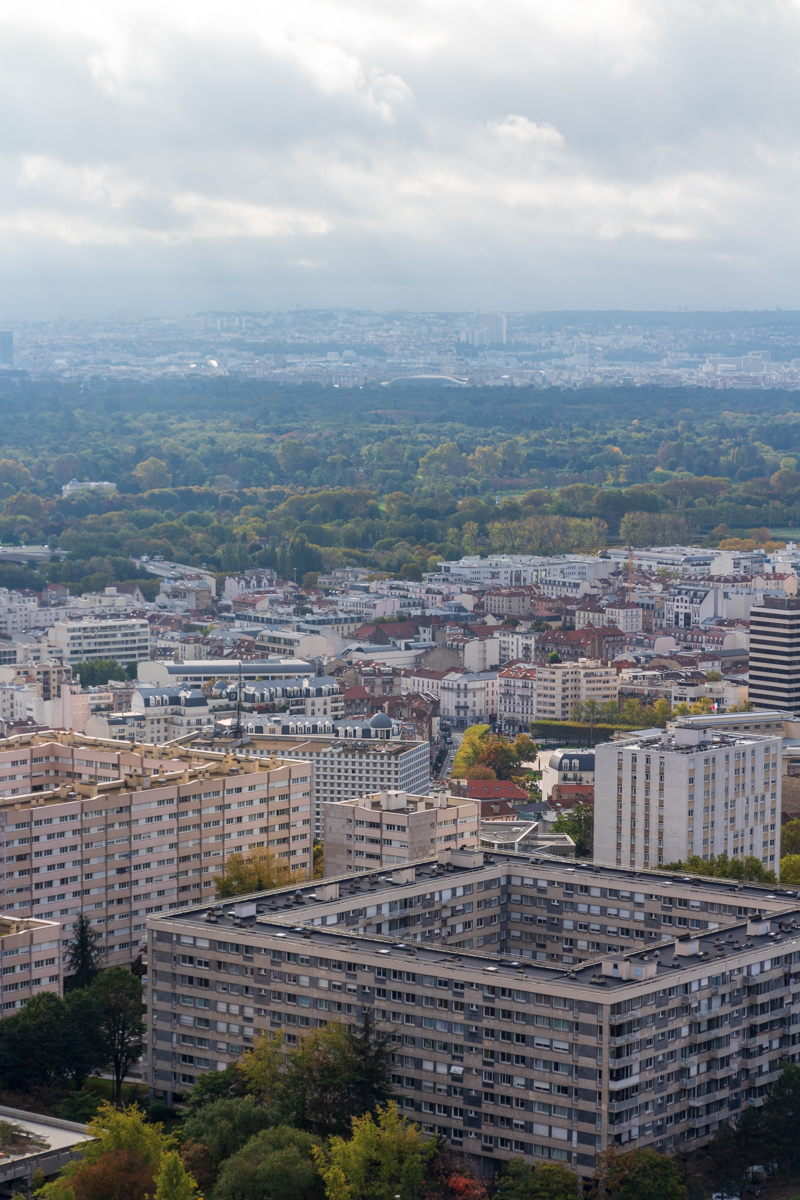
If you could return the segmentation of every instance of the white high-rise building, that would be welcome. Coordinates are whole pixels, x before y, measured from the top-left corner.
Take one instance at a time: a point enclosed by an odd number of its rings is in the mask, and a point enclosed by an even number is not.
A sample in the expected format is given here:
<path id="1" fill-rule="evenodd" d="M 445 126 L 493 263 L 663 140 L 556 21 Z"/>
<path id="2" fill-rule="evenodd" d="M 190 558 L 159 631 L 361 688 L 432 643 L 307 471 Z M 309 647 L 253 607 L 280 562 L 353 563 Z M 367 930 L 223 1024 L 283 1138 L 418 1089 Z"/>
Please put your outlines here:
<path id="1" fill-rule="evenodd" d="M 607 742 L 595 747 L 595 861 L 641 869 L 684 860 L 697 854 L 704 859 L 724 853 L 740 860 L 753 854 L 768 870 L 777 868 L 781 819 L 781 736 L 726 732 L 692 726 L 678 726 L 667 731 L 656 730 L 622 743 Z"/>

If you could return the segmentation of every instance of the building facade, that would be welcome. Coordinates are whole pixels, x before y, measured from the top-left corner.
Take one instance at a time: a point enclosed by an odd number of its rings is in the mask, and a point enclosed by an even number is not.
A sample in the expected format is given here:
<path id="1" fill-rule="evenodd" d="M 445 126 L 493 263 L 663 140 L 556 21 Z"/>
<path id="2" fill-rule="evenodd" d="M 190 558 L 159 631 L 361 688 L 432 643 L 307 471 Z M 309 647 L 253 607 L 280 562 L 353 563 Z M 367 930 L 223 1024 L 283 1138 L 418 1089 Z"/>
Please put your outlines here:
<path id="1" fill-rule="evenodd" d="M 749 698 L 757 708 L 778 709 L 793 713 L 800 713 L 800 598 L 765 598 L 764 603 L 750 609 Z"/>
<path id="2" fill-rule="evenodd" d="M 506 733 L 528 732 L 530 725 L 536 714 L 537 684 L 537 668 L 529 663 L 522 663 L 503 668 L 498 674 L 498 688 L 497 711 L 498 721 Z"/>
<path id="3" fill-rule="evenodd" d="M 325 810 L 324 872 L 326 877 L 343 874 L 352 871 L 363 872 L 418 859 L 448 848 L 476 850 L 478 846 L 480 810 L 480 801 L 454 796 L 442 789 L 427 795 L 411 796 L 402 792 L 381 792 L 361 798 L 326 803 Z"/>
<path id="4" fill-rule="evenodd" d="M 668 731 L 655 731 L 618 743 L 603 743 L 595 748 L 595 859 L 639 869 L 679 861 L 696 854 L 704 859 L 724 853 L 733 858 L 757 857 L 767 869 L 778 869 L 781 816 L 781 736 L 751 733 L 731 733 L 705 728 L 676 726 Z"/>
<path id="5" fill-rule="evenodd" d="M 252 733 L 242 753 L 255 756 L 274 753 L 281 758 L 298 759 L 311 763 L 311 785 L 313 805 L 314 837 L 322 841 L 324 834 L 324 804 L 328 802 L 359 797 L 382 791 L 396 791 L 416 795 L 427 794 L 430 784 L 430 747 L 429 742 L 396 738 L 380 739 L 356 737 L 348 738 L 327 734 L 314 734 L 302 736 L 260 734 Z M 384 713 L 378 713 L 377 720 L 388 720 Z"/>
<path id="6" fill-rule="evenodd" d="M 452 851 L 392 870 L 386 879 L 355 873 L 296 889 L 153 915 L 148 921 L 148 1004 L 150 1016 L 146 1069 L 152 1086 L 163 1093 L 187 1092 L 205 1072 L 224 1069 L 267 1030 L 289 1051 L 303 1034 L 332 1022 L 358 1023 L 368 1011 L 391 1043 L 393 1084 L 400 1109 L 490 1177 L 512 1157 L 565 1163 L 587 1182 L 600 1152 L 614 1145 L 668 1150 L 704 1143 L 721 1122 L 760 1102 L 785 1061 L 796 1061 L 800 1039 L 800 932 L 796 897 L 718 880 L 683 880 L 649 871 L 634 881 L 626 871 L 493 851 L 490 855 Z M 765 1014 L 751 997 L 767 991 L 773 996 Z"/>
<path id="7" fill-rule="evenodd" d="M 310 874 L 312 862 L 311 768 L 308 763 L 253 759 L 180 748 L 163 752 L 152 746 L 119 747 L 77 734 L 25 735 L 0 742 L 0 768 L 4 791 L 0 799 L 0 834 L 5 846 L 4 866 L 0 872 L 0 907 L 15 919 L 35 917 L 70 929 L 77 914 L 88 916 L 97 932 L 107 965 L 127 963 L 136 957 L 147 915 L 216 896 L 215 874 L 222 872 L 228 853 L 269 847 L 293 868 Z"/>
<path id="8" fill-rule="evenodd" d="M 441 681 L 440 698 L 440 712 L 442 719 L 458 727 L 465 727 L 472 724 L 489 722 L 497 714 L 498 692 L 498 671 L 467 672 L 456 670 L 445 675 Z"/>
<path id="9" fill-rule="evenodd" d="M 57 621 L 48 631 L 48 639 L 52 652 L 60 657 L 65 664 L 73 665 L 93 659 L 114 659 L 121 664 L 145 662 L 149 657 L 149 626 L 147 620 L 123 619 Z"/>

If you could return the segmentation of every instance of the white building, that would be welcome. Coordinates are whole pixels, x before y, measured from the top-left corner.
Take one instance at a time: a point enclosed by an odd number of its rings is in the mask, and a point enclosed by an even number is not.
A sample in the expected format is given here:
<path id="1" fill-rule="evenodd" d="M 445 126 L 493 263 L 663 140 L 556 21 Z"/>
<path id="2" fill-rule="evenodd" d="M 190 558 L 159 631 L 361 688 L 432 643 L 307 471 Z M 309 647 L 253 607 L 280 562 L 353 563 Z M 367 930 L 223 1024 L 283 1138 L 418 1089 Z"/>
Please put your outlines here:
<path id="1" fill-rule="evenodd" d="M 639 632 L 643 627 L 643 609 L 635 603 L 617 603 L 609 605 L 605 610 L 602 622 L 592 622 L 592 624 L 600 623 L 616 626 L 626 634 Z"/>
<path id="2" fill-rule="evenodd" d="M 439 573 L 466 582 L 502 587 L 530 584 L 541 584 L 548 595 L 578 593 L 580 585 L 608 577 L 617 567 L 616 563 L 607 558 L 602 559 L 591 555 L 566 555 L 549 557 L 529 555 L 464 556 L 459 560 L 439 563 Z M 547 590 L 547 584 L 556 590 Z M 560 583 L 562 591 L 557 590 Z"/>
<path id="3" fill-rule="evenodd" d="M 117 487 L 116 483 L 108 481 L 79 481 L 74 478 L 62 486 L 62 498 L 66 498 L 78 491 L 103 489 L 113 492 L 117 492 Z"/>
<path id="4" fill-rule="evenodd" d="M 441 681 L 440 704 L 440 714 L 441 718 L 459 727 L 489 722 L 497 713 L 498 671 L 474 672 L 453 671 L 448 673 Z"/>
<path id="5" fill-rule="evenodd" d="M 440 700 L 442 680 L 452 673 L 452 671 L 417 667 L 404 670 L 400 677 L 400 694 L 415 693 L 428 693 Z"/>
<path id="6" fill-rule="evenodd" d="M 324 875 L 328 877 L 351 871 L 368 871 L 420 859 L 444 849 L 477 850 L 479 840 L 480 801 L 457 797 L 443 791 L 425 795 L 412 795 L 399 791 L 388 791 L 336 802 L 327 802 L 324 807 L 325 840 L 324 845 Z"/>
<path id="7" fill-rule="evenodd" d="M 640 570 L 656 573 L 661 569 L 681 575 L 706 575 L 719 552 L 696 547 L 680 546 L 633 548 L 631 552 L 634 567 Z M 624 573 L 627 569 L 629 558 L 629 550 L 625 547 L 609 548 L 606 553 L 616 569 L 620 569 Z"/>
<path id="8" fill-rule="evenodd" d="M 719 732 L 711 728 L 677 726 L 667 731 L 654 731 L 621 743 L 603 743 L 595 749 L 595 861 L 642 869 L 685 859 L 696 854 L 704 859 L 724 853 L 733 858 L 757 857 L 766 868 L 777 869 L 781 820 L 781 736 Z"/>
<path id="9" fill-rule="evenodd" d="M 500 662 L 504 663 L 517 660 L 529 663 L 534 660 L 534 650 L 537 633 L 529 630 L 512 630 L 501 629 L 498 633 L 500 644 Z"/>
<path id="10" fill-rule="evenodd" d="M 537 684 L 537 667 L 528 662 L 503 668 L 498 674 L 498 683 L 497 717 L 505 734 L 527 732 L 536 714 Z"/>
<path id="11" fill-rule="evenodd" d="M 48 631 L 48 641 L 54 653 L 62 657 L 64 663 L 72 665 L 93 659 L 114 659 L 121 664 L 145 662 L 149 656 L 149 626 L 147 620 L 125 619 L 58 621 Z"/>
<path id="12" fill-rule="evenodd" d="M 585 748 L 560 748 L 553 750 L 551 754 L 544 753 L 539 757 L 542 764 L 541 793 L 543 798 L 549 800 L 554 787 L 564 784 L 593 784 L 595 779 L 595 750 Z"/>
<path id="13" fill-rule="evenodd" d="M 312 764 L 313 829 L 315 838 L 322 839 L 324 832 L 324 805 L 329 802 L 363 796 L 381 791 L 396 791 L 416 795 L 426 794 L 430 786 L 430 744 L 426 741 L 395 738 L 344 737 L 329 733 L 272 734 L 252 732 L 243 753 L 258 755 L 272 752 L 282 759 L 297 758 Z M 381 729 L 388 719 L 384 713 L 378 713 L 369 723 Z"/>
<path id="14" fill-rule="evenodd" d="M 198 688 L 221 679 L 235 682 L 241 677 L 244 684 L 314 675 L 314 667 L 304 660 L 277 657 L 261 660 L 217 659 L 201 659 L 176 662 L 140 661 L 137 673 L 139 681 L 162 687 L 172 686 Z"/>

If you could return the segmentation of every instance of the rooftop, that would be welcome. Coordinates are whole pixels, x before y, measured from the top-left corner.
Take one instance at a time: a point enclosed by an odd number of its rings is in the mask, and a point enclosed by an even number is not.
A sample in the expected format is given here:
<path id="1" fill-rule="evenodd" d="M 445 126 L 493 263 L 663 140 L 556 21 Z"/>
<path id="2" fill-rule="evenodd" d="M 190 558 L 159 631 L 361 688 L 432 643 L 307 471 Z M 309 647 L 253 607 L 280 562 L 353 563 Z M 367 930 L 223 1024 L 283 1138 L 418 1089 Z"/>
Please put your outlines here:
<path id="1" fill-rule="evenodd" d="M 711 959 L 726 958 L 726 970 L 736 963 L 736 952 L 756 944 L 771 947 L 781 941 L 793 950 L 800 950 L 800 931 L 791 925 L 800 922 L 800 908 L 796 891 L 721 880 L 565 862 L 557 856 L 494 852 L 451 851 L 374 873 L 351 874 L 219 902 L 213 906 L 199 905 L 151 918 L 153 924 L 183 925 L 186 936 L 247 938 L 255 946 L 260 936 L 285 939 L 287 950 L 341 959 L 349 957 L 355 968 L 367 954 L 430 965 L 439 971 L 483 973 L 487 984 L 492 978 L 536 981 L 622 990 L 626 981 L 602 974 L 602 961 L 625 960 L 650 963 L 648 970 L 669 981 L 673 963 L 706 970 Z M 418 892 L 420 885 L 447 890 L 467 883 L 489 881 L 516 886 L 535 885 L 538 880 L 556 888 L 582 883 L 617 888 L 621 899 L 633 898 L 656 879 L 676 897 L 709 898 L 750 908 L 750 915 L 719 929 L 698 932 L 685 941 L 662 941 L 655 950 L 602 956 L 578 966 L 537 961 L 400 940 L 389 935 L 359 933 L 357 928 L 337 929 L 333 923 L 336 913 L 350 911 L 368 896 L 372 905 L 379 896 L 395 902 Z M 753 916 L 767 910 L 765 934 L 753 934 Z M 697 949 L 691 954 L 685 953 L 691 943 Z"/>

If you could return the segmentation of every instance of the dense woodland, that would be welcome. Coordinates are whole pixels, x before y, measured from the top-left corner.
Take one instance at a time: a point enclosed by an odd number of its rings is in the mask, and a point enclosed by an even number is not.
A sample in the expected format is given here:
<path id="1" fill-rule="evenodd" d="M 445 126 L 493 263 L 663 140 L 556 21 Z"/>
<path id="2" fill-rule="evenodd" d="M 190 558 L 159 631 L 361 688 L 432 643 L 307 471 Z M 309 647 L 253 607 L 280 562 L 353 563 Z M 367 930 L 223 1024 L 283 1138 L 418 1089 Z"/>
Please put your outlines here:
<path id="1" fill-rule="evenodd" d="M 793 392 L 647 388 L 581 389 L 491 388 L 455 389 L 291 387 L 223 379 L 196 390 L 144 389 L 101 395 L 23 381 L 3 384 L 0 460 L 0 542 L 20 544 L 46 541 L 69 551 L 67 560 L 36 571 L 4 567 L 0 584 L 25 587 L 60 581 L 77 593 L 136 576 L 129 555 L 156 554 L 221 571 L 269 565 L 290 578 L 353 563 L 413 579 L 445 557 L 471 552 L 598 550 L 619 539 L 637 544 L 695 539 L 718 545 L 734 538 L 765 545 L 773 533 L 783 541 L 800 520 L 800 400 Z M 62 500 L 61 485 L 73 478 L 115 481 L 119 493 L 79 493 Z"/>

